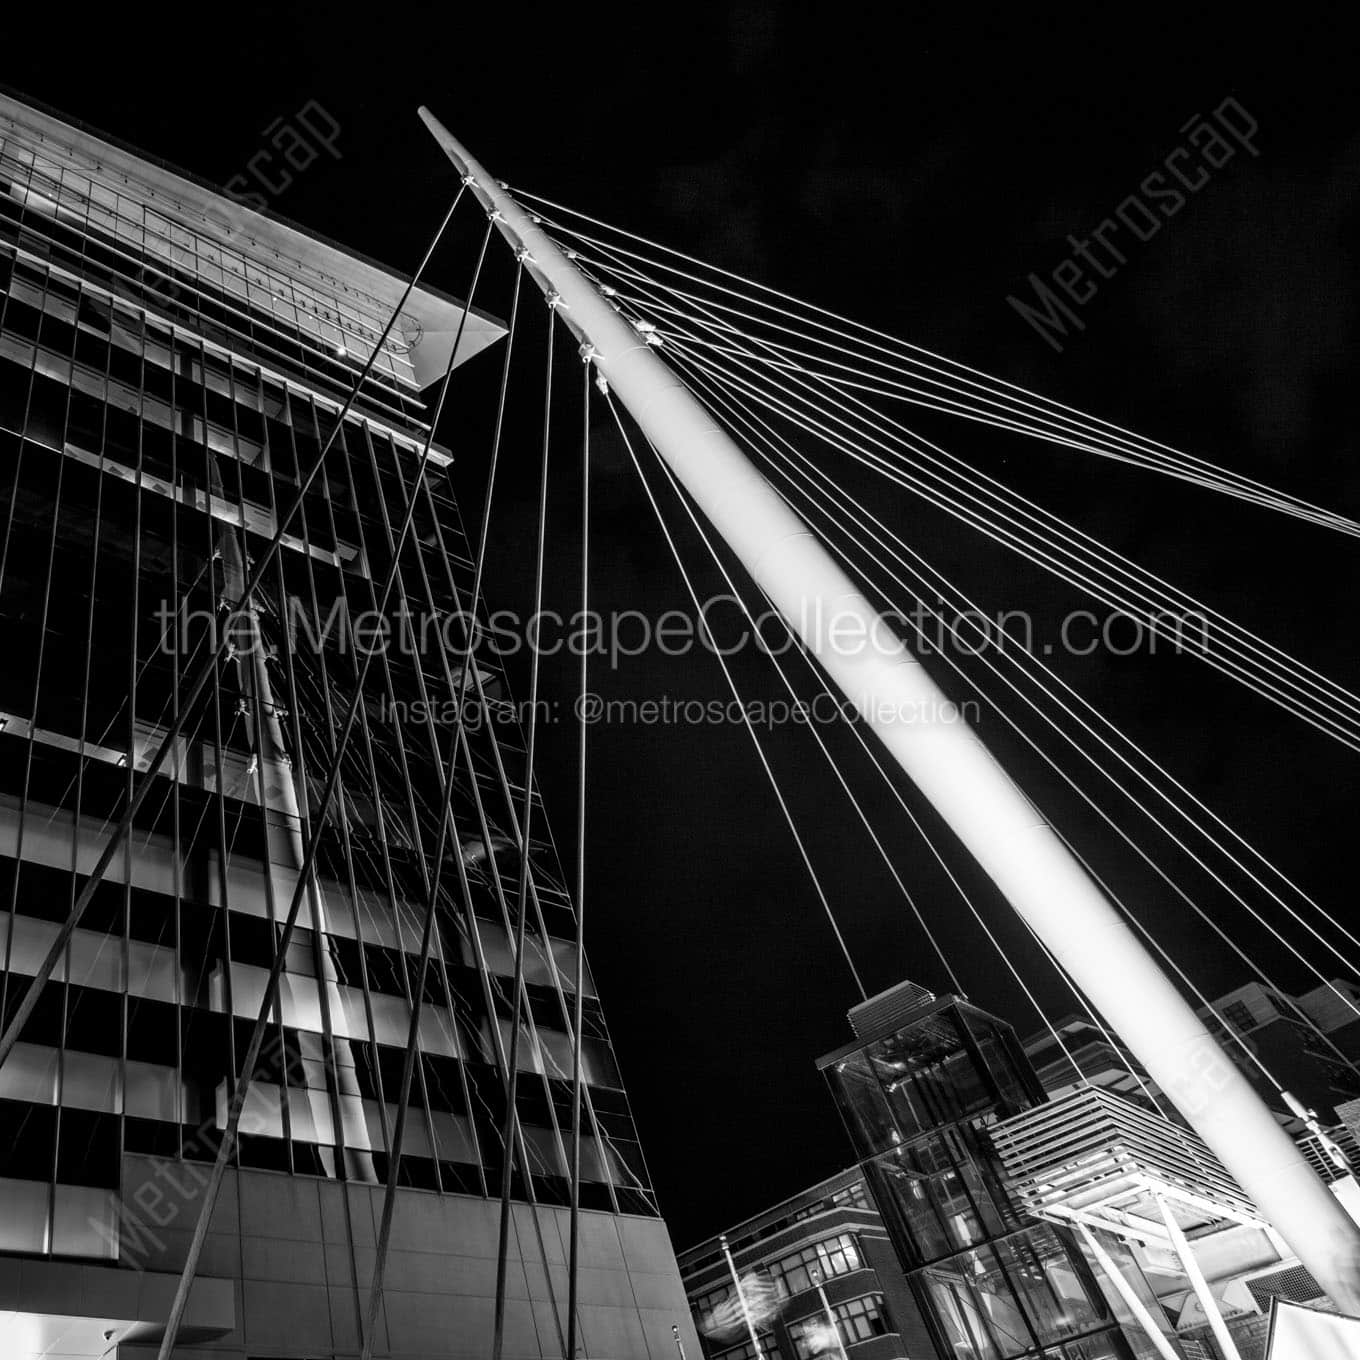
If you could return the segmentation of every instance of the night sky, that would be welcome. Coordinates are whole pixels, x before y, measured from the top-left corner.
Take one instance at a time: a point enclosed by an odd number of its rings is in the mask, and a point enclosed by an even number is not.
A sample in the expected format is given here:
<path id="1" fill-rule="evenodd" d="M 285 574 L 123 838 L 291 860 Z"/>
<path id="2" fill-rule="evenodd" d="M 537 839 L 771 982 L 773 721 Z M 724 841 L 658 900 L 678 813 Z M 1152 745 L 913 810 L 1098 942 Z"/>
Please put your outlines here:
<path id="1" fill-rule="evenodd" d="M 962 6 L 776 6 L 750 3 L 708 7 L 594 5 L 107 7 L 97 12 L 28 5 L 6 16 L 0 81 L 220 185 L 241 171 L 271 123 L 315 99 L 339 124 L 337 161 L 323 156 L 276 200 L 278 213 L 402 269 L 412 267 L 454 187 L 450 170 L 414 115 L 427 102 L 496 175 L 1359 518 L 1354 387 L 1360 124 L 1351 15 L 1340 7 L 1195 16 L 1137 8 L 992 15 Z M 685 1245 L 845 1165 L 850 1151 L 813 1060 L 849 1038 L 844 1013 L 857 997 L 742 730 L 608 726 L 591 732 L 588 942 L 653 1176 L 678 1245 Z M 1356 541 L 1077 453 L 977 429 L 920 422 L 951 448 L 1346 684 L 1356 686 Z M 1334 913 L 1352 919 L 1355 757 L 1276 708 L 1184 658 L 1054 658 L 1057 669 Z M 1006 302 L 1032 271 L 1045 276 L 1180 143 L 1185 122 L 1233 97 L 1259 122 L 1259 157 L 1238 154 L 1081 309 L 1085 325 L 1055 354 Z M 769 748 L 871 992 L 908 976 L 938 988 L 942 973 L 805 734 L 783 730 Z M 1243 969 L 983 712 L 981 727 L 1028 790 L 1141 913 L 1202 987 L 1226 989 L 1246 980 Z M 596 422 L 597 605 L 658 611 L 685 604 L 682 585 L 618 444 Z M 879 512 L 985 603 L 1054 619 L 1088 601 L 924 506 L 871 485 Z M 1038 1023 L 882 791 L 866 803 L 975 999 L 1031 1032 Z M 537 386 L 526 364 L 493 541 L 491 604 L 523 607 L 530 592 Z M 712 659 L 646 656 L 597 681 L 608 697 L 723 696 L 725 683 Z M 567 418 L 552 505 L 548 601 L 570 609 L 575 585 L 574 427 Z M 544 732 L 542 776 L 559 844 L 570 847 L 576 735 L 564 725 Z M 1055 1015 L 1070 1009 L 999 902 L 942 840 L 983 910 Z M 467 516 L 479 505 L 487 446 L 448 422 L 440 436 L 454 448 Z M 1308 980 L 1202 884 L 1205 904 L 1286 984 Z M 435 264 L 434 281 L 462 294 L 470 234 Z M 750 696 L 778 693 L 768 667 L 744 659 L 738 676 Z M 470 366 L 466 402 L 483 399 L 497 359 Z M 549 697 L 569 697 L 574 675 L 554 662 L 543 677 Z M 504 315 L 506 290 L 477 301 Z"/>

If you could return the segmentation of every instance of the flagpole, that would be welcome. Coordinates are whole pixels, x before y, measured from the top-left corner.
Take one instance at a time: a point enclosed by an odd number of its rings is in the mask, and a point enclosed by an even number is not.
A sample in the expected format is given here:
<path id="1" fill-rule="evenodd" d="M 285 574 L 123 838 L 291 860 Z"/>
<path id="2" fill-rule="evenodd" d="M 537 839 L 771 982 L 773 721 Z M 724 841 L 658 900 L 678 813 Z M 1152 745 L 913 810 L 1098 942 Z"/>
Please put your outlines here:
<path id="1" fill-rule="evenodd" d="M 842 1360 L 848 1360 L 845 1344 L 840 1332 L 838 1322 L 825 1292 L 822 1272 L 818 1266 L 810 1266 L 808 1271 L 810 1279 L 814 1282 L 827 1322 L 836 1341 Z"/>
<path id="2" fill-rule="evenodd" d="M 754 1360 L 763 1360 L 764 1353 L 761 1347 L 755 1327 L 725 1234 L 719 1236 L 720 1246 L 729 1270 L 754 1352 Z"/>

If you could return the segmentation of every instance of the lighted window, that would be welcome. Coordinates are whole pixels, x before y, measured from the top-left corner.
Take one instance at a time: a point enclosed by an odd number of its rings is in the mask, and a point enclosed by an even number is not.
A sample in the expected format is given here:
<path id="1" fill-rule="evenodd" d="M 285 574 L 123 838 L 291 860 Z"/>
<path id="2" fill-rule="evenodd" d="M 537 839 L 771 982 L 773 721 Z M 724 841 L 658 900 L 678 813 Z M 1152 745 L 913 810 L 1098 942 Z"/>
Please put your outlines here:
<path id="1" fill-rule="evenodd" d="M 47 1249 L 47 1235 L 49 1186 L 47 1182 L 7 1179 L 0 1179 L 0 1250 L 41 1253 Z"/>
<path id="2" fill-rule="evenodd" d="M 20 1042 L 15 1045 L 9 1057 L 0 1069 L 0 1099 L 39 1104 L 54 1105 L 57 1100 L 58 1049 Z"/>
<path id="3" fill-rule="evenodd" d="M 732 1288 L 730 1284 L 724 1284 L 691 1299 L 691 1309 L 702 1328 L 705 1317 L 730 1297 L 732 1293 Z"/>
<path id="4" fill-rule="evenodd" d="M 822 1280 L 846 1274 L 861 1268 L 862 1263 L 855 1237 L 850 1234 L 840 1234 L 778 1259 L 768 1267 L 771 1274 L 790 1294 L 800 1293 L 812 1287 L 816 1281 L 813 1276 L 814 1271 L 818 1272 Z"/>
<path id="5" fill-rule="evenodd" d="M 118 1255 L 118 1197 L 115 1192 L 83 1186 L 56 1184 L 52 1227 L 52 1254 L 103 1259 L 116 1259 Z"/>

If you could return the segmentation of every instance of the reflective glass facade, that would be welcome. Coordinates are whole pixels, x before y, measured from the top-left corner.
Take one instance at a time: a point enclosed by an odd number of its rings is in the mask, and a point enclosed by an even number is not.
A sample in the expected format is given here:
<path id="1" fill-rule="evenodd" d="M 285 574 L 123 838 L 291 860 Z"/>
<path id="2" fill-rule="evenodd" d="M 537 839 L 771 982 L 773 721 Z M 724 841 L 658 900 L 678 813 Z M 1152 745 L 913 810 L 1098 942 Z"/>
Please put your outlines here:
<path id="1" fill-rule="evenodd" d="M 945 998 L 925 1006 L 904 1026 L 821 1061 L 887 1228 L 942 1356 L 1003 1360 L 1024 1356 L 1064 1357 L 1068 1360 L 1101 1360 L 1133 1354 L 1084 1258 L 1066 1232 L 1025 1217 L 1010 1195 L 986 1131 L 989 1124 L 1045 1099 L 1009 1026 L 959 999 Z"/>
<path id="2" fill-rule="evenodd" d="M 0 120 L 0 600 L 6 661 L 0 671 L 0 927 L 5 1015 L 11 1015 L 140 776 L 176 718 L 184 731 L 0 1077 L 0 1251 L 116 1259 L 120 1176 L 125 1154 L 211 1161 L 309 838 L 320 846 L 236 1155 L 240 1166 L 346 1182 L 384 1182 L 435 844 L 449 731 L 439 707 L 471 689 L 492 717 L 508 703 L 503 675 L 479 656 L 464 687 L 461 620 L 473 569 L 442 453 L 417 485 L 425 405 L 399 328 L 338 432 L 338 409 L 386 318 L 382 301 L 315 267 L 269 261 L 75 152 L 40 142 L 8 117 Z M 502 1155 L 503 1061 L 516 1020 L 510 984 L 524 750 L 518 729 L 505 717 L 470 724 L 450 797 L 457 833 L 440 876 L 436 938 L 402 1168 L 404 1184 L 438 1194 L 497 1195 Z M 517 1199 L 566 1203 L 575 919 L 542 815 L 536 816 L 518 1107 L 533 1174 L 513 1180 Z M 651 1216 L 655 1208 L 602 1012 L 590 986 L 585 1001 L 584 1206 Z M 321 820 L 319 798 L 363 660 L 364 640 L 344 624 L 375 610 L 410 497 L 417 502 L 382 646 L 370 664 L 331 815 Z M 243 582 L 331 436 L 336 440 L 249 612 L 238 609 Z M 189 684 L 226 629 L 233 643 L 195 702 Z"/>

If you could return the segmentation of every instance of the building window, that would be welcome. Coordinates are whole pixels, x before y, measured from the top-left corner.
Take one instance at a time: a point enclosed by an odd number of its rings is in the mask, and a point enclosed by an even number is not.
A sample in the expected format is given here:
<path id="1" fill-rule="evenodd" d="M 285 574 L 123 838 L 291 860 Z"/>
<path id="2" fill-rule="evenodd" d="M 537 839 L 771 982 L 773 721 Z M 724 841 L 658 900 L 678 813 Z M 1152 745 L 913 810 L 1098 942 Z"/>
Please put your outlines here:
<path id="1" fill-rule="evenodd" d="M 788 1330 L 798 1360 L 809 1360 L 825 1354 L 834 1354 L 841 1346 L 848 1347 L 872 1337 L 885 1334 L 890 1330 L 883 1312 L 882 1295 L 866 1295 L 835 1306 L 832 1310 L 836 1325 L 834 1334 L 825 1313 L 819 1313 L 789 1325 Z"/>
<path id="2" fill-rule="evenodd" d="M 701 1333 L 707 1335 L 713 1331 L 717 1311 L 733 1296 L 730 1284 L 725 1284 L 690 1299 L 691 1312 L 697 1328 Z"/>
<path id="3" fill-rule="evenodd" d="M 850 1234 L 840 1234 L 774 1261 L 768 1268 L 772 1276 L 790 1294 L 796 1294 L 811 1288 L 814 1283 L 810 1273 L 813 1268 L 819 1269 L 824 1280 L 860 1269 L 862 1264 L 855 1238 Z"/>
<path id="4" fill-rule="evenodd" d="M 1221 1014 L 1224 1020 L 1235 1030 L 1239 1032 L 1245 1032 L 1257 1027 L 1257 1022 L 1250 1009 L 1244 1002 L 1234 1001 L 1223 1007 Z"/>
<path id="5" fill-rule="evenodd" d="M 724 1284 L 692 1299 L 691 1304 L 692 1311 L 698 1316 L 710 1312 L 717 1306 L 726 1301 L 732 1292 L 730 1284 Z"/>
<path id="6" fill-rule="evenodd" d="M 832 1197 L 832 1204 L 865 1209 L 872 1208 L 865 1186 L 863 1182 L 857 1182 L 846 1190 L 838 1193 Z"/>

